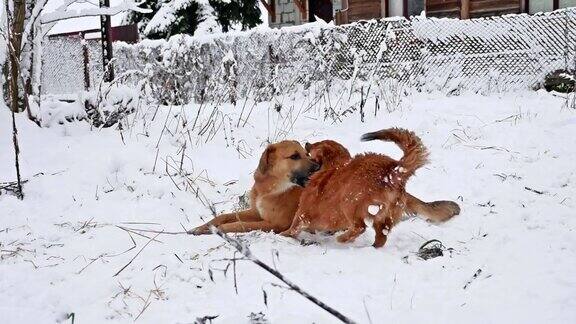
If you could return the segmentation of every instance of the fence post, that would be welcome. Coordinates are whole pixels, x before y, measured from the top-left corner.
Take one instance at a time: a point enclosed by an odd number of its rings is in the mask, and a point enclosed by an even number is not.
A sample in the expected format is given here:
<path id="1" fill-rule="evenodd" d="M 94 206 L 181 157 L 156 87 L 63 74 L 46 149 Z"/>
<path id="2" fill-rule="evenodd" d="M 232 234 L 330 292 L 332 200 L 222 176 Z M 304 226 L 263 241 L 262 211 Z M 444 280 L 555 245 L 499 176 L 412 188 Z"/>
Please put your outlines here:
<path id="1" fill-rule="evenodd" d="M 101 27 L 102 53 L 102 57 L 104 69 L 104 81 L 111 82 L 114 78 L 114 72 L 113 65 L 110 63 L 113 57 L 112 41 L 111 36 L 111 17 L 108 15 L 100 15 Z M 100 7 L 110 7 L 110 0 L 100 0 L 99 3 Z"/>
<path id="2" fill-rule="evenodd" d="M 469 19 L 470 17 L 470 0 L 461 0 L 460 17 L 460 19 Z"/>
<path id="3" fill-rule="evenodd" d="M 83 55 L 84 71 L 84 87 L 86 91 L 90 91 L 90 70 L 89 66 L 90 62 L 89 61 L 89 53 L 88 49 L 87 42 L 88 41 L 84 40 L 82 42 Z"/>

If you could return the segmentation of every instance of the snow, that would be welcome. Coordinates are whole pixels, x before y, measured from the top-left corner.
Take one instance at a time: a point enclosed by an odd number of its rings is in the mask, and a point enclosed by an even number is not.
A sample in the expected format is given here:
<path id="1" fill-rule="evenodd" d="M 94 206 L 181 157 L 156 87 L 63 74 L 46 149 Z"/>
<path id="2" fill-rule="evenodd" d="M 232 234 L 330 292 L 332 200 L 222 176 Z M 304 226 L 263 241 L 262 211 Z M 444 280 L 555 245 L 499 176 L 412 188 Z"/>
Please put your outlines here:
<path id="1" fill-rule="evenodd" d="M 369 205 L 368 208 L 368 213 L 371 215 L 376 215 L 380 210 L 380 206 L 376 205 Z"/>
<path id="2" fill-rule="evenodd" d="M 148 34 L 159 31 L 163 31 L 169 26 L 177 20 L 176 12 L 190 5 L 193 0 L 174 0 L 164 3 L 162 6 L 146 26 L 144 33 Z"/>
<path id="3" fill-rule="evenodd" d="M 75 9 L 70 6 L 65 10 L 57 10 L 53 12 L 43 14 L 41 17 L 42 24 L 47 24 L 57 22 L 63 20 L 81 17 L 100 17 L 101 14 L 113 16 L 123 12 L 132 11 L 147 13 L 152 10 L 140 8 L 137 4 L 130 0 L 123 0 L 118 6 L 104 7 L 93 6 L 79 9 Z"/>
<path id="4" fill-rule="evenodd" d="M 177 11 L 190 5 L 194 1 L 190 0 L 172 0 L 163 4 L 162 6 L 146 26 L 143 34 L 148 34 L 161 31 L 165 31 L 167 27 L 174 23 L 177 19 L 176 15 Z M 199 36 L 210 35 L 221 31 L 219 26 L 213 9 L 207 0 L 193 0 L 201 7 L 199 9 L 202 20 L 196 29 L 194 33 L 195 36 Z"/>
<path id="5" fill-rule="evenodd" d="M 59 21 L 53 26 L 47 34 L 50 35 L 96 29 L 100 29 L 100 18 L 96 16 L 88 17 L 75 18 Z M 92 10 L 97 8 L 98 1 L 92 3 L 87 1 L 83 2 L 79 1 L 69 6 L 69 9 L 74 10 Z M 67 1 L 65 0 L 49 0 L 46 5 L 44 12 L 47 14 L 55 14 L 57 9 Z M 120 26 L 125 15 L 125 13 L 120 13 L 112 16 L 111 22 L 112 26 Z M 123 3 L 123 0 L 110 0 L 111 7 L 117 6 Z"/>
<path id="6" fill-rule="evenodd" d="M 201 15 L 204 20 L 199 24 L 194 32 L 194 36 L 202 37 L 203 36 L 217 34 L 221 32 L 221 29 L 216 19 L 216 15 L 214 10 L 208 2 L 205 0 L 198 3 L 201 5 Z"/>
<path id="7" fill-rule="evenodd" d="M 7 194 L 0 194 L 0 310 L 4 323 L 71 322 L 67 315 L 73 312 L 77 323 L 125 323 L 136 318 L 139 323 L 188 323 L 205 316 L 218 316 L 213 323 L 241 323 L 262 315 L 272 323 L 337 323 L 334 318 L 294 292 L 274 286 L 280 282 L 247 260 L 235 262 L 238 294 L 234 290 L 233 265 L 223 272 L 235 250 L 217 236 L 159 235 L 143 232 L 149 239 L 123 230 L 117 226 L 175 232 L 201 224 L 211 213 L 196 197 L 213 201 L 218 212 L 230 211 L 252 184 L 252 173 L 267 140 L 295 139 L 309 142 L 329 138 L 339 141 L 354 153 L 373 151 L 399 156 L 396 146 L 379 142 L 359 142 L 364 132 L 395 126 L 413 129 L 431 151 L 431 161 L 409 180 L 408 191 L 424 200 L 457 199 L 463 213 L 443 225 L 430 224 L 418 218 L 410 218 L 393 227 L 384 249 L 371 248 L 374 233 L 369 229 L 353 244 L 342 245 L 329 235 L 304 235 L 309 245 L 269 233 L 256 232 L 238 236 L 258 258 L 279 270 L 292 282 L 359 323 L 507 323 L 574 323 L 576 316 L 576 228 L 575 111 L 565 107 L 565 99 L 540 91 L 481 96 L 469 93 L 456 97 L 416 93 L 404 98 L 399 108 L 389 113 L 381 111 L 376 119 L 368 113 L 363 124 L 357 114 L 350 114 L 340 123 L 323 120 L 321 108 L 295 114 L 304 95 L 283 96 L 282 117 L 274 109 L 276 103 L 257 103 L 245 127 L 235 127 L 241 108 L 225 104 L 203 106 L 197 123 L 215 132 L 201 134 L 191 125 L 201 106 L 194 104 L 183 107 L 157 107 L 143 103 L 124 125 L 124 130 L 91 128 L 86 122 L 70 122 L 56 116 L 48 128 L 38 128 L 20 113 L 18 121 L 23 179 L 27 180 L 23 202 Z M 0 110 L 0 183 L 15 179 L 10 118 L 4 106 Z M 444 252 L 444 256 L 424 261 L 414 254 L 429 239 L 437 239 L 453 250 Z M 58 116 L 80 113 L 80 108 L 52 101 L 41 107 Z M 141 253 L 118 276 L 113 276 L 144 247 Z M 199 193 L 183 190 L 189 178 Z M 185 127 L 191 131 L 190 138 L 181 136 Z M 188 140 L 183 160 L 181 147 Z"/>

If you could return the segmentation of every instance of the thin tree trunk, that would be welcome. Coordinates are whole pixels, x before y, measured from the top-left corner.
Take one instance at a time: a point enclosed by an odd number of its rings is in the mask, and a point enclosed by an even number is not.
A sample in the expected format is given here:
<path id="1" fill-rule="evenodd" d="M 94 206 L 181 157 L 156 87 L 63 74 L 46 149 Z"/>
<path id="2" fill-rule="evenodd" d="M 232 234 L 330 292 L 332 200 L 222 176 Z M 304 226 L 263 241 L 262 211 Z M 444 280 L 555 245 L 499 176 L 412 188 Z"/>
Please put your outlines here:
<path id="1" fill-rule="evenodd" d="M 18 139 L 17 135 L 18 133 L 15 120 L 15 112 L 13 111 L 11 112 L 12 116 L 13 138 L 13 142 L 15 154 L 15 164 L 17 179 L 17 187 L 18 191 L 17 191 L 16 195 L 21 201 L 24 197 L 24 196 L 23 192 L 20 171 L 19 158 L 19 152 L 20 154 Z"/>
<path id="2" fill-rule="evenodd" d="M 21 111 L 19 103 L 20 88 L 19 83 L 20 79 L 19 60 L 21 52 L 22 35 L 24 27 L 26 8 L 26 4 L 25 0 L 14 0 L 14 11 L 13 20 L 10 19 L 9 5 L 7 0 L 6 3 L 6 9 L 8 17 L 7 22 L 8 20 L 9 36 L 11 36 L 8 41 L 11 43 L 11 47 L 12 55 L 9 56 L 10 81 L 10 107 L 12 111 L 17 112 Z"/>
<path id="3" fill-rule="evenodd" d="M 22 183 L 20 174 L 19 155 L 20 151 L 18 141 L 18 133 L 15 120 L 15 114 L 18 110 L 18 78 L 20 77 L 19 72 L 18 56 L 14 54 L 17 48 L 13 46 L 14 42 L 11 26 L 11 18 L 8 1 L 6 1 L 7 29 L 8 49 L 10 59 L 9 72 L 12 78 L 8 83 L 8 91 L 11 97 L 11 108 L 13 135 L 12 137 L 13 141 L 15 156 L 15 164 L 17 179 L 17 188 L 18 192 L 16 194 L 19 199 L 23 199 Z M 24 0 L 20 2 L 24 4 Z"/>

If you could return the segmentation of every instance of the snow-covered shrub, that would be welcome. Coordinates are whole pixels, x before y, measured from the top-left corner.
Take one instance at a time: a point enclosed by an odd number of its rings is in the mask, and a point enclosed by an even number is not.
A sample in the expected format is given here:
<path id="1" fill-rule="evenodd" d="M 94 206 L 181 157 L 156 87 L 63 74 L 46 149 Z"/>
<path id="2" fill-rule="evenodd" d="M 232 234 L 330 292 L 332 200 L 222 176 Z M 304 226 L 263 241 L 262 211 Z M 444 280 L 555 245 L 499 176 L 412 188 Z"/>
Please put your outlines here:
<path id="1" fill-rule="evenodd" d="M 201 37 L 175 36 L 167 41 L 151 42 L 121 46 L 116 48 L 117 68 L 121 71 L 136 69 L 145 72 L 149 77 L 153 97 L 160 102 L 185 103 L 191 100 L 231 102 L 248 97 L 267 102 L 280 94 L 293 93 L 301 88 L 308 89 L 312 83 L 322 82 L 329 87 L 342 81 L 349 82 L 349 89 L 360 89 L 367 80 L 392 78 L 404 86 L 421 91 L 439 91 L 449 94 L 471 91 L 485 93 L 531 88 L 541 82 L 546 74 L 563 67 L 576 54 L 571 46 L 551 40 L 575 37 L 568 27 L 576 21 L 576 9 L 571 8 L 544 14 L 528 15 L 513 15 L 465 20 L 415 17 L 410 20 L 394 18 L 359 22 L 343 26 L 335 26 L 318 23 L 276 30 L 264 29 Z M 233 77 L 230 69 L 233 65 Z"/>
<path id="2" fill-rule="evenodd" d="M 63 101 L 59 98 L 51 96 L 46 96 L 43 98 L 41 110 L 36 104 L 31 105 L 31 111 L 39 121 L 42 127 L 50 127 L 68 122 L 79 121 L 85 120 L 88 117 L 84 106 L 82 102 L 79 98 L 70 98 L 69 100 Z"/>
<path id="3" fill-rule="evenodd" d="M 548 91 L 554 91 L 562 93 L 567 93 L 576 91 L 576 71 L 573 71 L 561 69 L 550 73 L 547 75 L 544 81 L 544 88 Z"/>
<path id="4" fill-rule="evenodd" d="M 101 85 L 98 91 L 89 92 L 85 92 L 81 100 L 84 104 L 85 112 L 86 116 L 91 124 L 96 127 L 110 127 L 117 124 L 121 129 L 121 121 L 129 114 L 133 113 L 140 104 L 140 92 L 136 89 L 117 83 Z"/>

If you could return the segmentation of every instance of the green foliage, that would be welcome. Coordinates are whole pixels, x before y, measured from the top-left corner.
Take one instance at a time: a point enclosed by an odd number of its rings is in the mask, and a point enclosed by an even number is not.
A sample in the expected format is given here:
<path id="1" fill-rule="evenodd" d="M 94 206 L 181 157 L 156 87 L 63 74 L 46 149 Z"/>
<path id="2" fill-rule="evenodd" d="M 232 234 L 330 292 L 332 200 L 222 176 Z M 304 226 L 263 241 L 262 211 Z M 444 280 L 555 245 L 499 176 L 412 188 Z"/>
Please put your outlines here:
<path id="1" fill-rule="evenodd" d="M 193 1 L 190 4 L 190 5 L 177 11 L 176 14 L 177 18 L 174 23 L 169 26 L 167 30 L 163 33 L 158 33 L 162 36 L 156 38 L 167 38 L 172 35 L 179 34 L 188 34 L 192 35 L 196 30 L 199 24 L 204 20 L 201 14 L 201 7 L 197 2 Z"/>
<path id="2" fill-rule="evenodd" d="M 216 14 L 217 20 L 221 26 L 223 32 L 228 32 L 230 29 L 232 24 L 241 24 L 243 30 L 252 28 L 263 22 L 260 18 L 261 12 L 258 4 L 258 0 L 232 0 L 228 2 L 225 2 L 221 0 L 209 0 L 209 3 L 213 8 Z"/>
<path id="3" fill-rule="evenodd" d="M 129 12 L 124 22 L 124 23 L 129 24 L 137 23 L 141 34 L 143 33 L 145 28 L 148 23 L 161 7 L 162 1 L 154 0 L 143 0 L 139 6 L 139 7 L 147 9 L 151 9 L 151 12 L 147 13 L 143 13 L 132 11 Z"/>
<path id="4" fill-rule="evenodd" d="M 202 20 L 200 9 L 200 5 L 195 1 L 191 1 L 189 5 L 182 8 L 177 11 L 176 12 L 177 19 L 164 30 L 159 31 L 155 31 L 144 36 L 150 39 L 163 39 L 175 34 L 193 34 Z M 153 10 L 149 13 L 130 12 L 126 20 L 127 23 L 137 23 L 141 34 L 144 35 L 144 31 L 147 25 L 150 21 L 158 12 L 162 6 L 171 4 L 167 1 L 157 0 L 145 0 L 140 6 L 140 7 Z"/>
<path id="5" fill-rule="evenodd" d="M 209 0 L 210 6 L 214 9 L 214 13 L 217 21 L 220 25 L 223 32 L 229 31 L 236 24 L 241 25 L 243 30 L 254 27 L 262 22 L 260 18 L 261 13 L 258 4 L 258 0 L 231 0 L 227 2 L 220 0 Z M 156 31 L 145 36 L 146 38 L 155 39 L 167 38 L 176 34 L 186 34 L 193 35 L 201 22 L 205 19 L 202 15 L 202 7 L 197 1 L 191 1 L 188 5 L 176 11 L 176 20 L 164 30 L 160 31 Z M 147 25 L 150 21 L 158 12 L 162 6 L 171 5 L 170 1 L 166 0 L 144 0 L 140 7 L 153 10 L 149 13 L 145 13 L 131 12 L 125 20 L 126 23 L 137 23 L 141 34 L 144 35 L 144 31 Z"/>
<path id="6" fill-rule="evenodd" d="M 545 78 L 544 84 L 544 88 L 548 91 L 554 91 L 562 93 L 568 93 L 576 91 L 576 72 L 572 71 L 560 69 L 548 74 Z"/>

